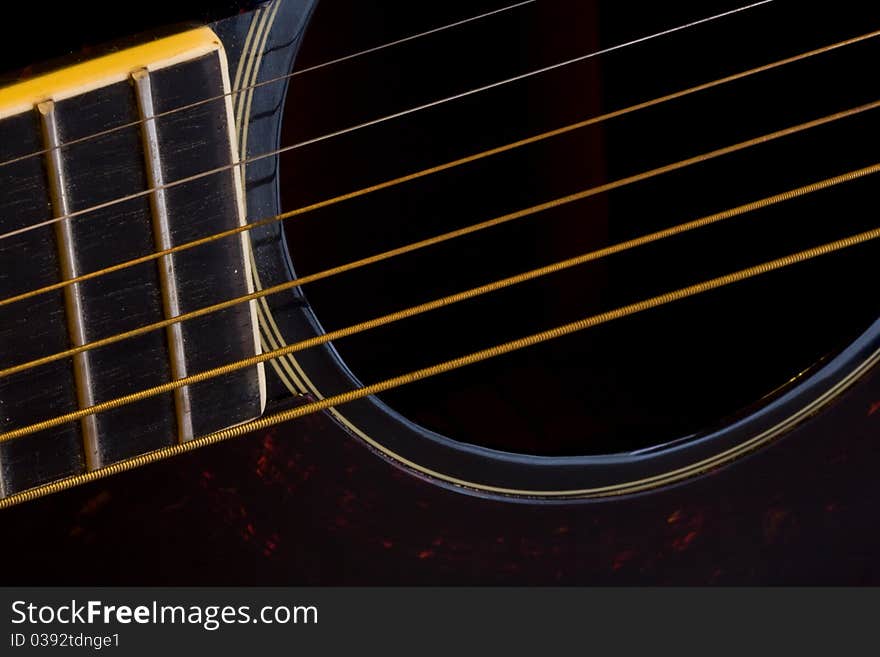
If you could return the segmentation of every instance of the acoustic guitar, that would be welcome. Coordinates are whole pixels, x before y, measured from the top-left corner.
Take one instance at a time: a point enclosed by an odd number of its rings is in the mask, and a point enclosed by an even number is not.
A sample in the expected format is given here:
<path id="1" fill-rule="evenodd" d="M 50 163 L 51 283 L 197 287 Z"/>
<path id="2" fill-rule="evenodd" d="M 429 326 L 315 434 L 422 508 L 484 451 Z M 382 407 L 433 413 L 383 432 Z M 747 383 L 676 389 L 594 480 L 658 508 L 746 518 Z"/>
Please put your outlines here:
<path id="1" fill-rule="evenodd" d="M 872 72 L 880 57 L 880 10 L 869 3 L 823 7 L 779 1 L 645 3 L 560 0 L 455 0 L 436 6 L 393 0 L 271 0 L 267 2 L 152 3 L 148 12 L 114 3 L 4 9 L 6 32 L 28 38 L 3 43 L 0 97 L 0 512 L 5 584 L 840 584 L 879 582 L 880 308 L 871 284 L 880 253 L 877 193 L 880 168 L 880 95 Z"/>

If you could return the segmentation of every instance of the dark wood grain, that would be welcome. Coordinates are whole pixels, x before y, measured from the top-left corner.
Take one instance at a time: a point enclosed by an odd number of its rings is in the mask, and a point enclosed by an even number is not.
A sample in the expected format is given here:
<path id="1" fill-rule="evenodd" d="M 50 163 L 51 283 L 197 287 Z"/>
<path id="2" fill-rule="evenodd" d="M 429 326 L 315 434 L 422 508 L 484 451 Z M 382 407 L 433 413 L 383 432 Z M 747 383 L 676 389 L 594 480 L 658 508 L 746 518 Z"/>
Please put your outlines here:
<path id="1" fill-rule="evenodd" d="M 35 434 L 19 442 L 0 444 L 0 467 L 7 494 L 81 471 L 84 462 L 79 426 L 71 425 Z M 63 296 L 60 291 L 36 299 L 5 306 L 0 312 L 0 367 L 6 367 L 62 350 L 69 346 Z M 0 427 L 6 430 L 74 410 L 77 406 L 70 361 L 58 361 L 27 372 L 0 380 Z M 52 226 L 0 240 L 0 286 L 4 297 L 22 293 L 43 285 L 54 283 L 60 277 L 56 242 Z M 3 173 L 4 184 L 0 185 L 0 231 L 7 232 L 47 220 L 51 215 L 46 178 L 41 159 L 35 158 L 23 160 L 5 167 Z M 42 140 L 35 115 L 26 114 L 0 120 L 0 159 L 6 160 L 42 149 Z"/>
<path id="2" fill-rule="evenodd" d="M 226 111 L 226 98 L 221 98 L 185 111 L 161 117 L 157 122 L 166 180 L 178 180 L 230 165 L 232 157 Z M 182 314 L 248 294 L 245 258 L 240 234 L 175 254 L 174 258 Z M 236 182 L 231 169 L 167 189 L 172 244 L 178 245 L 237 227 L 240 220 Z M 243 303 L 213 314 L 187 321 L 182 325 L 188 372 L 196 373 L 252 356 L 256 353 L 254 321 L 249 303 Z M 252 367 L 191 386 L 194 412 L 193 425 L 195 435 L 202 435 L 258 416 L 261 411 L 258 368 Z M 215 54 L 160 71 L 152 77 L 158 113 L 220 95 L 223 88 L 219 60 Z"/>
<path id="3" fill-rule="evenodd" d="M 100 138 L 78 142 L 61 151 L 70 191 L 72 213 L 147 189 L 139 127 L 120 129 Z M 157 263 L 149 262 L 84 282 L 80 287 L 88 343 L 164 319 Z M 155 251 L 149 197 L 140 197 L 72 218 L 71 223 L 80 272 L 93 272 Z M 164 332 L 157 331 L 95 350 L 90 356 L 97 404 L 170 380 L 169 355 Z M 98 415 L 100 462 L 106 464 L 175 442 L 176 424 L 172 395 L 166 394 Z M 130 83 L 124 82 L 57 103 L 62 142 L 70 142 L 137 120 L 138 114 Z"/>

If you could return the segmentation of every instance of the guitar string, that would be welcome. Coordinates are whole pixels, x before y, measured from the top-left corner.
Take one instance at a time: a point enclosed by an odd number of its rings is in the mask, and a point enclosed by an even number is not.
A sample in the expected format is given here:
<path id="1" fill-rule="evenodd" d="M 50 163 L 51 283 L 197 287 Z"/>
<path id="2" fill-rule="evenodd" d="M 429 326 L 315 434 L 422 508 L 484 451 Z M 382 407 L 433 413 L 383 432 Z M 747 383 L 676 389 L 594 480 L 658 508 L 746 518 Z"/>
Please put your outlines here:
<path id="1" fill-rule="evenodd" d="M 215 378 L 277 358 L 381 327 L 530 281 L 556 274 L 565 270 L 715 224 L 866 177 L 880 172 L 880 162 L 821 180 L 641 236 L 488 283 L 313 337 L 285 346 L 116 398 L 0 434 L 0 443 L 81 419 L 88 416 L 106 412 L 190 385 Z"/>
<path id="2" fill-rule="evenodd" d="M 206 104 L 222 100 L 229 96 L 236 96 L 251 90 L 278 83 L 315 71 L 412 41 L 474 22 L 537 2 L 537 0 L 525 0 L 514 4 L 464 19 L 380 45 L 278 76 L 225 93 L 213 96 L 177 107 L 134 121 L 129 122 L 71 140 L 62 143 L 52 149 L 44 149 L 11 158 L 0 162 L 0 167 L 12 164 L 34 157 L 47 154 L 52 150 L 58 150 L 84 142 L 103 137 L 128 128 L 137 127 L 150 120 L 164 117 L 199 107 Z"/>
<path id="3" fill-rule="evenodd" d="M 0 300 L 0 307 L 135 266 L 219 240 L 344 202 L 490 157 L 623 116 L 769 71 L 869 39 L 880 36 L 878 30 L 740 72 L 645 101 L 506 144 L 359 189 L 237 227 L 116 264 L 66 280 L 8 297 Z"/>
<path id="4" fill-rule="evenodd" d="M 317 409 L 316 408 L 316 410 L 317 410 Z"/>
<path id="5" fill-rule="evenodd" d="M 867 241 L 867 239 L 873 239 L 877 236 L 867 237 L 859 240 L 860 236 L 853 236 L 853 238 L 848 238 L 851 240 L 855 240 L 848 244 L 842 245 L 838 248 L 844 248 L 851 245 L 858 243 L 862 243 L 862 241 Z M 14 495 L 9 499 L 7 503 L 0 506 L 0 508 L 4 508 L 19 501 L 23 501 L 18 495 Z M 217 438 L 215 434 L 211 434 L 202 438 L 205 439 L 215 438 L 214 443 L 222 439 L 231 438 L 239 434 L 231 434 L 224 437 L 226 438 Z M 89 473 L 90 477 L 89 480 L 110 474 L 110 472 L 106 472 L 99 474 L 96 472 L 92 472 L 94 473 Z M 65 484 L 62 482 L 56 482 L 62 485 L 62 488 L 58 488 L 58 490 L 75 485 L 78 483 L 84 483 L 84 481 L 78 481 Z M 158 456 L 159 455 L 153 456 L 154 452 L 146 456 L 149 460 L 144 461 L 144 463 L 149 462 L 154 460 L 158 460 L 158 458 L 164 458 L 164 456 Z M 137 467 L 139 465 L 144 464 L 142 463 L 133 463 L 122 468 L 127 470 L 133 467 Z M 411 373 L 408 375 L 404 375 L 401 377 L 395 377 L 398 379 L 403 379 L 403 377 L 413 376 L 418 373 Z M 833 245 L 823 245 L 832 249 L 830 250 L 835 250 L 839 247 L 833 247 Z M 189 449 L 193 449 L 203 445 L 194 445 Z M 380 382 L 380 384 L 375 384 L 378 385 L 387 384 L 389 380 L 384 382 Z M 52 491 L 48 490 L 44 490 L 46 491 L 38 494 L 45 494 Z M 401 381 L 400 386 L 406 383 L 409 381 Z M 319 408 L 315 408 L 313 412 L 316 412 L 322 409 Z M 285 419 L 280 419 L 275 422 L 273 424 L 281 421 L 285 421 Z M 441 364 L 434 367 L 441 367 L 445 364 Z M 352 401 L 360 397 L 355 397 L 349 401 Z M 464 363 L 459 366 L 463 366 L 470 363 Z M 35 490 L 40 490 L 45 487 L 41 487 L 38 489 L 32 489 Z M 427 378 L 427 374 L 426 376 L 418 377 L 421 378 Z M 413 378 L 412 381 L 418 380 L 418 378 Z M 344 401 L 339 401 L 338 404 L 344 403 Z M 505 347 L 505 345 L 500 345 L 501 348 Z M 815 255 L 822 255 L 822 253 L 818 253 Z M 171 456 L 170 452 L 169 454 L 165 455 L 166 456 Z M 28 493 L 32 493 L 34 491 L 28 491 Z M 795 260 L 799 262 L 803 260 Z M 449 371 L 448 369 L 441 371 Z M 271 418 L 269 418 L 263 418 L 267 420 Z M 109 466 L 106 470 L 110 470 Z M 63 480 L 67 482 L 71 480 Z M 822 248 L 821 246 L 816 248 Z M 507 351 L 502 353 L 508 353 Z M 473 362 L 479 362 L 478 360 Z M 439 370 L 438 373 L 442 373 Z M 370 394 L 376 394 L 371 392 Z M 252 428 L 258 428 L 257 426 Z M 209 442 L 204 444 L 210 444 Z M 826 252 L 831 252 L 829 251 L 823 251 Z M 489 357 L 494 357 L 492 356 L 486 356 Z M 861 235 L 866 235 L 865 233 Z M 654 307 L 653 305 L 649 307 Z M 610 321 L 609 319 L 605 321 Z M 523 346 L 528 346 L 527 344 Z M 474 354 L 470 355 L 473 356 Z"/>
<path id="6" fill-rule="evenodd" d="M 155 192 L 175 187 L 242 166 L 319 143 L 406 116 L 526 79 L 607 53 L 696 26 L 755 7 L 774 1 L 763 0 L 751 5 L 719 14 L 601 50 L 597 51 L 486 85 L 475 88 L 348 127 L 231 163 L 100 203 L 21 228 L 0 234 L 0 240 L 7 238 L 120 204 L 121 203 L 147 196 Z"/>
<path id="7" fill-rule="evenodd" d="M 697 164 L 796 134 L 880 107 L 878 100 L 727 146 L 681 160 L 513 212 L 399 247 L 270 287 L 146 325 L 2 369 L 0 373 L 1 378 L 82 353 L 126 340 L 182 322 L 210 314 L 247 302 L 265 297 L 413 252 L 594 196 Z"/>
<path id="8" fill-rule="evenodd" d="M 297 76 L 332 66 L 384 50 L 461 26 L 529 5 L 534 3 L 538 0 L 525 0 L 520 2 L 438 27 L 434 28 L 380 45 L 364 49 L 357 52 L 297 70 L 290 74 L 266 81 L 267 83 Z"/>
<path id="9" fill-rule="evenodd" d="M 148 464 L 170 457 L 238 437 L 253 431 L 261 430 L 311 414 L 346 404 L 393 389 L 566 336 L 603 324 L 698 295 L 771 272 L 877 239 L 880 235 L 880 227 L 769 261 L 607 311 L 449 360 L 325 398 L 313 401 L 223 430 L 207 434 L 188 442 L 180 443 L 127 459 L 99 469 L 68 477 L 8 496 L 0 500 L 0 509 Z"/>

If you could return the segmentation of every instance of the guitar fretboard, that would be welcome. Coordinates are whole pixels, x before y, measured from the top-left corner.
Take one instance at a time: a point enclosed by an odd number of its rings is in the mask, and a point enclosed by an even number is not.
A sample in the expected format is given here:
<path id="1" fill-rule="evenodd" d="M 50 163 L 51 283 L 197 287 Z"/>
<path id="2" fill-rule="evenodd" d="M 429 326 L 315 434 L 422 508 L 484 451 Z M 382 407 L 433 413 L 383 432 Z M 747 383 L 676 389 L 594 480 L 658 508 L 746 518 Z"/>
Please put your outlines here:
<path id="1" fill-rule="evenodd" d="M 257 354 L 253 310 L 247 303 L 90 350 L 89 345 L 250 292 L 246 244 L 240 235 L 153 258 L 90 279 L 91 274 L 241 225 L 244 220 L 240 180 L 232 165 L 235 155 L 225 59 L 220 44 L 209 30 L 197 30 L 101 58 L 99 66 L 90 62 L 0 91 L 0 218 L 0 245 L 0 286 L 4 299 L 65 281 L 65 286 L 0 307 L 0 369 L 72 350 L 71 355 L 0 379 L 0 431 L 9 431 Z M 256 366 L 0 444 L 0 494 L 6 495 L 96 468 L 253 418 L 261 414 L 264 401 L 262 369 Z M 215 168 L 219 172 L 179 185 L 173 183 Z"/>

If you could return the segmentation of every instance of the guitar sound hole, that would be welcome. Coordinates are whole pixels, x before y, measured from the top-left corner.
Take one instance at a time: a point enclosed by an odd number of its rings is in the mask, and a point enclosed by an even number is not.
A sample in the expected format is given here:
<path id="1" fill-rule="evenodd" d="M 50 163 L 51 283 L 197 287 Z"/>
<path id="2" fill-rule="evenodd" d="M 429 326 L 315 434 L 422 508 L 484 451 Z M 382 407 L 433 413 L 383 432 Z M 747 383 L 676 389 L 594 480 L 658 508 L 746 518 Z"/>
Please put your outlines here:
<path id="1" fill-rule="evenodd" d="M 878 315 L 878 301 L 866 284 L 875 277 L 878 247 L 869 243 L 382 394 L 382 400 L 413 421 L 462 442 L 525 454 L 586 455 L 644 449 L 714 428 L 775 396 L 863 332 Z M 290 257 L 301 276 L 875 100 L 871 82 L 840 74 L 880 55 L 878 45 L 868 43 L 581 129 L 544 142 L 331 207 L 286 223 Z M 827 178 L 880 160 L 876 110 L 708 161 L 309 286 L 304 290 L 325 330 L 332 330 Z M 369 383 L 585 317 L 875 227 L 876 178 L 867 177 L 431 313 L 336 342 L 337 351 L 362 382 Z M 289 209 L 693 85 L 823 44 L 774 25 L 773 17 L 758 28 L 747 57 L 738 48 L 738 20 L 602 57 L 295 152 L 281 163 L 284 209 Z M 637 25 L 608 9 L 573 8 L 554 12 L 538 7 L 432 42 L 333 71 L 296 78 L 292 86 L 283 142 L 290 143 L 619 42 L 670 23 L 667 17 L 645 15 Z M 340 27 L 318 13 L 300 63 L 322 60 L 320 30 Z"/>

